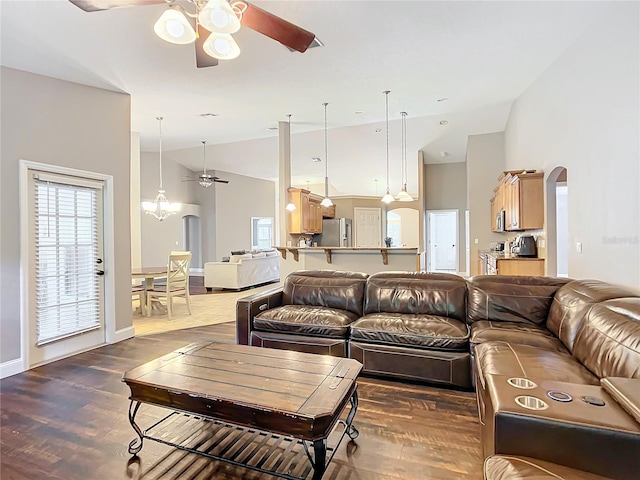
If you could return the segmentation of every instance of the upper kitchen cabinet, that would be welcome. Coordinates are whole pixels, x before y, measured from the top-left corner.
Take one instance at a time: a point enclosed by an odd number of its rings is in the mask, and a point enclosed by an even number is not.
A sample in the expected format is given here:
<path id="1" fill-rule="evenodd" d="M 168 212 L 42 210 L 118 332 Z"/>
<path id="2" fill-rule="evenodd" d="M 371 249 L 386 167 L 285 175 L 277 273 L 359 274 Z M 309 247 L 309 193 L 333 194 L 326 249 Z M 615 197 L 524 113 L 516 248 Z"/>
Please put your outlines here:
<path id="1" fill-rule="evenodd" d="M 322 208 L 319 200 L 313 197 L 308 190 L 294 188 L 290 188 L 289 192 L 292 202 L 296 207 L 295 211 L 289 212 L 289 234 L 307 234 L 322 233 Z"/>
<path id="2" fill-rule="evenodd" d="M 543 228 L 544 216 L 543 181 L 544 173 L 533 170 L 519 170 L 517 171 L 505 171 L 498 179 L 500 183 L 494 191 L 492 202 L 492 230 L 497 231 L 495 218 L 499 215 L 501 210 L 504 211 L 504 231 L 517 231 Z"/>

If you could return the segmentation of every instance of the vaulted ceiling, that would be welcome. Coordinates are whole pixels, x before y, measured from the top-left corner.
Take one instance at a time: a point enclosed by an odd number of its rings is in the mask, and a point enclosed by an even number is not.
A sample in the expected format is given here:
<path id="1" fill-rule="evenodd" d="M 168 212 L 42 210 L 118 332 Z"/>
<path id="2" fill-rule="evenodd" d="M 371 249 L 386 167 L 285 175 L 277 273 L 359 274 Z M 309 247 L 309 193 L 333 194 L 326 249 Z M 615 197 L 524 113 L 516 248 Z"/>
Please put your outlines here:
<path id="1" fill-rule="evenodd" d="M 2 65 L 79 83 L 129 93 L 132 101 L 132 129 L 140 134 L 142 151 L 158 151 L 158 116 L 163 116 L 163 150 L 198 148 L 204 139 L 211 145 L 209 168 L 268 178 L 277 177 L 277 130 L 270 130 L 292 113 L 293 176 L 322 177 L 324 168 L 310 161 L 311 156 L 324 157 L 322 102 L 328 102 L 330 176 L 332 183 L 341 193 L 373 194 L 374 178 L 385 180 L 384 90 L 389 90 L 390 120 L 389 142 L 394 171 L 400 169 L 400 111 L 407 111 L 407 149 L 411 172 L 415 172 L 417 151 L 422 149 L 428 162 L 464 161 L 467 135 L 503 131 L 512 102 L 607 8 L 607 2 L 471 1 L 254 1 L 256 5 L 314 33 L 324 45 L 299 54 L 245 27 L 234 35 L 242 51 L 239 57 L 209 68 L 196 69 L 193 46 L 170 45 L 154 35 L 153 25 L 166 6 L 153 5 L 86 13 L 65 0 L 39 1 L 0 1 Z M 185 165 L 197 171 L 201 166 L 201 156 L 185 155 Z M 410 177 L 409 191 L 415 191 L 418 183 Z"/>

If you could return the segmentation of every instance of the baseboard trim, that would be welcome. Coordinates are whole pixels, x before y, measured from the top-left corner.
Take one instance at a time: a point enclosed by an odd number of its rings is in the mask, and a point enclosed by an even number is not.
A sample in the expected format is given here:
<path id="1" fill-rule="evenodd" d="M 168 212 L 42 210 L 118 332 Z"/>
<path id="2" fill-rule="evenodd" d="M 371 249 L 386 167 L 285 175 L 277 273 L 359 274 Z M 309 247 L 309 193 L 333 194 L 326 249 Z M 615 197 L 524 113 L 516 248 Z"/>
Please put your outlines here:
<path id="1" fill-rule="evenodd" d="M 123 329 L 117 330 L 114 335 L 109 341 L 108 343 L 112 344 L 135 337 L 135 331 L 133 326 L 130 326 Z"/>
<path id="2" fill-rule="evenodd" d="M 10 376 L 20 373 L 24 371 L 22 358 L 17 359 L 6 362 L 0 363 L 0 380 Z"/>

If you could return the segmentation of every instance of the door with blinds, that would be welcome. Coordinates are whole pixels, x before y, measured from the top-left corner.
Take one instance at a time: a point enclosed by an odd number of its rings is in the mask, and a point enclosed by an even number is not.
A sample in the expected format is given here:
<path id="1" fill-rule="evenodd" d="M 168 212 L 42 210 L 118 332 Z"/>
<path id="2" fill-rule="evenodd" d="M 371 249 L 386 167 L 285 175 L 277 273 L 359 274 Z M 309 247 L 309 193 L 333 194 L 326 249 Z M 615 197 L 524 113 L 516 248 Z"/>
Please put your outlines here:
<path id="1" fill-rule="evenodd" d="M 103 182 L 91 179 L 29 170 L 29 240 L 29 367 L 41 364 L 101 345 L 105 343 L 103 235 Z"/>

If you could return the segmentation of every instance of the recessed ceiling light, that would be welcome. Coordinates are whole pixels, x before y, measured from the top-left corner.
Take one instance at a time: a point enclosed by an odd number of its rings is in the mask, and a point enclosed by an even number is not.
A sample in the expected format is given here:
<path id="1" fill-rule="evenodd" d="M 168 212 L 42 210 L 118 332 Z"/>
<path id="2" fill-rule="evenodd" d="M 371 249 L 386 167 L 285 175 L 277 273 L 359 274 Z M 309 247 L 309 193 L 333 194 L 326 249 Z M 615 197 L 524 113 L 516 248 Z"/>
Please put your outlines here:
<path id="1" fill-rule="evenodd" d="M 216 113 L 215 113 L 203 113 L 198 116 L 205 117 L 215 117 L 220 115 Z"/>
<path id="2" fill-rule="evenodd" d="M 445 151 L 441 151 L 440 154 L 441 157 L 445 157 L 449 155 L 449 152 Z"/>
<path id="3" fill-rule="evenodd" d="M 449 122 L 446 120 L 442 120 L 438 123 L 441 125 L 447 125 Z"/>
<path id="4" fill-rule="evenodd" d="M 269 131 L 277 131 L 278 129 L 278 127 L 267 127 L 266 130 Z"/>
<path id="5" fill-rule="evenodd" d="M 311 159 L 314 163 L 318 163 L 322 161 L 323 160 L 319 157 L 312 157 Z"/>
<path id="6" fill-rule="evenodd" d="M 440 97 L 442 98 L 438 98 L 437 101 L 438 102 L 443 102 L 448 100 L 448 98 L 446 97 Z"/>

